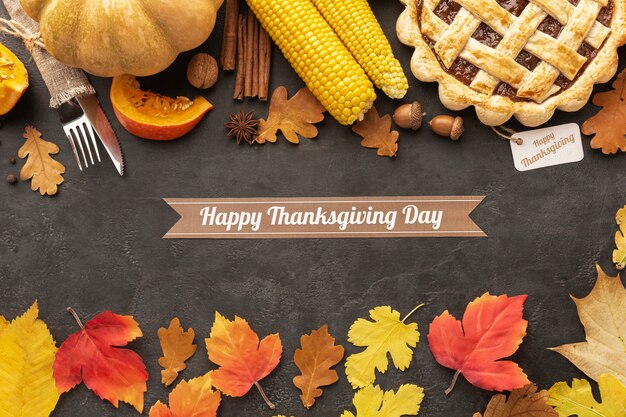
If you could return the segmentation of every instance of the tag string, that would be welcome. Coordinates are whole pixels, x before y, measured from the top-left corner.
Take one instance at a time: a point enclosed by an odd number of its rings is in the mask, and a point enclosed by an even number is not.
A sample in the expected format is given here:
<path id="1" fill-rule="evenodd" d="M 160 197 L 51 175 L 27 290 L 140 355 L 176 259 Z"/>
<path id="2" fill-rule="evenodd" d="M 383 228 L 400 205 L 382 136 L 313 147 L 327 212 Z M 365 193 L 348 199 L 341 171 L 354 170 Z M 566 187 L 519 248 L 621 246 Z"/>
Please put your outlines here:
<path id="1" fill-rule="evenodd" d="M 497 127 L 491 126 L 491 128 L 495 134 L 504 139 L 515 143 L 519 145 L 523 145 L 523 139 L 519 138 L 514 138 L 511 136 L 517 134 L 517 132 L 512 129 L 508 128 L 502 125 Z M 505 133 L 500 132 L 501 129 Z"/>
<path id="2" fill-rule="evenodd" d="M 17 21 L 0 18 L 0 33 L 5 33 L 20 39 L 22 39 L 27 50 L 32 54 L 35 47 L 38 47 L 45 50 L 46 48 L 40 33 L 33 33 L 28 29 Z"/>

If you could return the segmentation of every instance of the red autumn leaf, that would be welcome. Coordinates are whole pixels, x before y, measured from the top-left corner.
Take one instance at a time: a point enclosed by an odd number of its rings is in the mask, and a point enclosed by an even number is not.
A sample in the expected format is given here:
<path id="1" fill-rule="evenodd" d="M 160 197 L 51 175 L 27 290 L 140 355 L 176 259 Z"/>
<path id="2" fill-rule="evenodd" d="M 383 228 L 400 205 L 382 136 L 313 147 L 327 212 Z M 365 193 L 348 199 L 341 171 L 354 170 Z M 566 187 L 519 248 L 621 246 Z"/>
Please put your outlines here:
<path id="1" fill-rule="evenodd" d="M 147 389 L 146 382 L 148 378 L 145 365 L 141 357 L 132 350 L 119 348 L 143 335 L 134 317 L 117 315 L 108 311 L 96 316 L 83 327 L 77 317 L 81 330 L 69 336 L 57 352 L 54 364 L 54 376 L 58 390 L 64 394 L 82 382 L 103 400 L 107 400 L 117 408 L 120 401 L 128 403 L 141 413 L 144 405 L 144 394 Z"/>
<path id="2" fill-rule="evenodd" d="M 511 297 L 506 295 L 496 296 L 486 293 L 468 304 L 461 323 L 446 311 L 434 319 L 430 326 L 428 338 L 430 348 L 437 362 L 446 367 L 457 370 L 451 386 L 446 390 L 446 395 L 452 390 L 459 374 L 463 374 L 468 381 L 479 388 L 496 391 L 509 391 L 523 387 L 529 383 L 527 376 L 515 362 L 499 360 L 515 353 L 525 335 L 528 322 L 522 318 L 526 295 Z"/>
<path id="3" fill-rule="evenodd" d="M 240 397 L 246 394 L 254 384 L 257 388 L 270 408 L 274 408 L 273 404 L 267 399 L 258 382 L 272 372 L 280 361 L 282 353 L 282 344 L 278 334 L 269 335 L 259 342 L 258 336 L 244 319 L 236 316 L 233 322 L 216 312 L 215 322 L 212 327 L 210 337 L 205 340 L 209 358 L 209 360 L 221 367 L 212 373 L 213 385 L 224 394 L 235 397 Z"/>

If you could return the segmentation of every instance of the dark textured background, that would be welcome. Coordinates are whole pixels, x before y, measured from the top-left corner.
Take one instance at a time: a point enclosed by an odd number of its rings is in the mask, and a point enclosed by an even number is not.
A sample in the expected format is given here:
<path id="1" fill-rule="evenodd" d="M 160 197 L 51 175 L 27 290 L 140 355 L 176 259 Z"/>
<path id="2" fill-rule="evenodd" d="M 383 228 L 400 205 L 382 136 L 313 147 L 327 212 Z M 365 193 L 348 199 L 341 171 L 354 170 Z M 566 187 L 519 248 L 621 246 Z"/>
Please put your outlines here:
<path id="1" fill-rule="evenodd" d="M 468 131 L 458 144 L 432 135 L 426 127 L 417 133 L 402 132 L 397 160 L 379 158 L 374 151 L 360 148 L 358 136 L 329 119 L 321 124 L 319 139 L 294 146 L 284 141 L 260 147 L 238 146 L 225 136 L 223 125 L 228 113 L 237 111 L 242 105 L 231 100 L 234 76 L 224 75 L 217 86 L 205 96 L 217 106 L 191 135 L 173 143 L 153 143 L 132 137 L 113 119 L 127 159 L 127 175 L 120 179 L 108 161 L 79 173 L 55 112 L 47 107 L 48 95 L 34 66 L 15 40 L 2 39 L 28 64 L 32 86 L 0 129 L 0 175 L 17 174 L 21 165 L 9 166 L 8 157 L 16 155 L 25 123 L 32 124 L 61 146 L 60 161 L 68 168 L 58 196 L 46 199 L 30 191 L 28 182 L 13 186 L 0 182 L 0 313 L 11 319 L 39 299 L 42 316 L 59 344 L 78 327 L 64 309 L 72 305 L 85 320 L 106 309 L 135 316 L 146 336 L 130 345 L 142 355 L 150 373 L 145 415 L 156 399 L 166 400 L 166 391 L 160 384 L 158 329 L 175 316 L 196 330 L 199 348 L 182 377 L 195 377 L 211 369 L 204 346 L 216 309 L 230 318 L 236 314 L 245 317 L 261 336 L 280 331 L 285 350 L 283 362 L 262 384 L 282 415 L 338 416 L 342 410 L 351 408 L 352 391 L 340 366 L 341 381 L 326 391 L 311 412 L 303 410 L 291 380 L 297 372 L 292 360 L 300 335 L 326 323 L 350 354 L 358 350 L 346 343 L 347 329 L 356 318 L 367 316 L 369 308 L 389 304 L 404 314 L 421 302 L 427 305 L 413 316 L 423 334 L 408 372 L 392 369 L 376 381 L 388 390 L 410 381 L 426 388 L 421 416 L 467 417 L 484 407 L 491 395 L 461 380 L 450 398 L 443 394 L 454 373 L 435 363 L 425 339 L 431 319 L 446 308 L 459 318 L 468 302 L 485 292 L 529 295 L 524 314 L 530 323 L 527 336 L 515 358 L 533 381 L 546 388 L 556 381 L 583 376 L 566 359 L 544 348 L 585 339 L 569 294 L 586 296 L 595 279 L 595 261 L 614 273 L 610 261 L 615 211 L 626 203 L 626 158 L 622 155 L 605 157 L 585 144 L 585 159 L 580 163 L 521 173 L 514 170 L 509 145 L 478 123 L 472 111 L 463 112 Z M 160 239 L 177 217 L 161 199 L 165 197 L 484 195 L 489 196 L 473 216 L 489 235 L 487 239 L 294 240 L 225 241 Z M 62 396 L 54 416 L 136 416 L 127 404 L 116 410 L 82 386 Z M 186 53 L 164 74 L 143 81 L 144 85 L 165 93 L 194 95 L 183 74 L 191 53 Z M 375 0 L 371 3 L 405 68 L 412 52 L 395 38 L 395 20 L 402 10 L 400 2 Z M 220 416 L 272 416 L 254 389 L 245 398 L 224 398 Z M 405 101 L 419 99 L 430 116 L 445 112 L 437 98 L 435 85 L 420 84 L 410 75 L 411 89 Z M 272 88 L 282 83 L 294 94 L 302 83 L 275 49 Z M 590 105 L 576 114 L 558 114 L 550 124 L 581 122 L 598 110 Z M 108 79 L 93 79 L 106 112 L 111 115 Z M 221 23 L 213 36 L 200 50 L 217 55 L 221 36 Z M 392 112 L 397 104 L 382 96 L 376 104 L 382 113 Z M 252 100 L 244 106 L 265 117 L 267 105 Z M 624 67 L 626 55 L 622 48 L 620 69 Z"/>

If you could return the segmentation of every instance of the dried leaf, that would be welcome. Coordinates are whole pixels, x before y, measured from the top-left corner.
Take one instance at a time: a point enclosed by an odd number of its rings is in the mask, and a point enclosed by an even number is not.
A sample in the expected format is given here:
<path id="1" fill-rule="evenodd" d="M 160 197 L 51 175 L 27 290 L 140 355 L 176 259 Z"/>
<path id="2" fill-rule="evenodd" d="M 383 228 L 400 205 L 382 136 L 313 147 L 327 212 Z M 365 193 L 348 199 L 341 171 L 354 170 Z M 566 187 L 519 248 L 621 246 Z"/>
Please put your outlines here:
<path id="1" fill-rule="evenodd" d="M 392 120 L 391 116 L 386 115 L 381 118 L 375 107 L 372 107 L 363 120 L 355 124 L 352 128 L 354 132 L 363 138 L 361 145 L 366 148 L 378 149 L 377 154 L 382 157 L 393 157 L 397 156 L 398 148 L 397 142 L 400 134 L 396 131 L 391 130 Z"/>
<path id="2" fill-rule="evenodd" d="M 323 392 L 319 387 L 331 385 L 339 380 L 338 375 L 336 371 L 331 368 L 339 363 L 343 357 L 344 353 L 344 348 L 339 345 L 335 345 L 335 340 L 328 332 L 328 325 L 324 325 L 319 329 L 314 331 L 309 335 L 305 335 L 301 337 L 301 341 L 302 349 L 297 349 L 294 356 L 295 363 L 300 370 L 302 374 L 293 378 L 294 385 L 300 389 L 302 393 L 300 397 L 305 408 L 309 409 L 315 403 L 315 399 L 321 396 Z"/>
<path id="3" fill-rule="evenodd" d="M 594 149 L 601 149 L 604 154 L 615 154 L 619 150 L 626 153 L 626 68 L 618 76 L 616 80 L 613 84 L 613 90 L 596 94 L 593 99 L 593 104 L 603 108 L 600 112 L 586 121 L 582 126 L 582 132 L 587 135 L 596 135 L 591 141 L 591 147 Z"/>
<path id="4" fill-rule="evenodd" d="M 58 154 L 60 150 L 56 144 L 44 140 L 38 130 L 30 126 L 26 126 L 23 137 L 27 140 L 18 152 L 18 156 L 23 159 L 28 158 L 20 173 L 20 180 L 25 181 L 32 179 L 31 185 L 31 189 L 36 192 L 38 189 L 41 195 L 54 195 L 58 192 L 58 187 L 64 180 L 62 174 L 65 174 L 65 167 L 60 163 L 52 158 L 50 155 Z"/>
<path id="5" fill-rule="evenodd" d="M 201 377 L 196 378 L 189 381 L 182 381 L 173 389 L 169 396 L 169 407 L 159 401 L 150 409 L 149 417 L 216 417 L 218 408 L 221 401 L 221 395 L 219 391 L 214 390 L 212 385 L 211 372 Z"/>
<path id="6" fill-rule="evenodd" d="M 303 88 L 296 93 L 292 98 L 288 100 L 288 93 L 285 87 L 279 86 L 274 92 L 271 99 L 269 113 L 267 121 L 263 119 L 259 120 L 258 134 L 256 141 L 261 144 L 267 142 L 276 142 L 278 130 L 281 130 L 286 139 L 290 142 L 296 144 L 300 143 L 298 135 L 307 138 L 315 138 L 318 134 L 318 130 L 313 124 L 321 122 L 324 118 L 325 109 L 307 88 Z"/>
<path id="7" fill-rule="evenodd" d="M 259 390 L 270 408 L 274 405 L 266 398 L 258 383 L 275 369 L 279 362 L 282 354 L 282 344 L 278 334 L 269 335 L 259 342 L 259 337 L 250 327 L 245 320 L 236 316 L 232 322 L 216 312 L 215 320 L 209 338 L 205 340 L 210 362 L 211 361 L 221 367 L 212 373 L 213 385 L 224 394 L 235 397 L 240 397 L 244 395 L 255 385 Z"/>
<path id="8" fill-rule="evenodd" d="M 615 263 L 618 270 L 623 270 L 626 266 L 626 206 L 617 212 L 616 217 L 616 221 L 619 226 L 619 230 L 616 232 L 615 237 L 616 248 L 613 253 L 613 262 Z"/>
<path id="9" fill-rule="evenodd" d="M 395 394 L 392 390 L 384 392 L 379 386 L 369 386 L 358 391 L 354 396 L 353 403 L 356 409 L 356 415 L 349 411 L 344 411 L 340 417 L 400 417 L 405 415 L 409 415 L 413 416 L 419 414 L 420 405 L 424 397 L 423 389 L 413 384 L 400 385 L 400 387 Z"/>
<path id="10" fill-rule="evenodd" d="M 622 417 L 626 416 L 626 387 L 615 378 L 610 375 L 602 375 L 598 380 L 602 401 L 601 403 L 595 400 L 591 387 L 588 381 L 579 379 L 574 379 L 570 388 L 566 382 L 558 382 L 549 389 L 550 397 L 547 403 L 554 406 L 560 417 L 568 417 L 572 416 L 585 417 Z"/>
<path id="11" fill-rule="evenodd" d="M 121 347 L 143 335 L 133 317 L 117 315 L 108 311 L 98 315 L 84 325 L 81 330 L 69 336 L 57 353 L 54 365 L 54 375 L 57 387 L 63 393 L 68 392 L 83 381 L 85 385 L 103 400 L 107 400 L 117 408 L 120 401 L 131 404 L 140 414 L 143 410 L 145 393 L 147 389 L 146 383 L 148 376 L 144 362 L 136 352 Z"/>
<path id="12" fill-rule="evenodd" d="M 591 378 L 598 381 L 601 375 L 610 374 L 626 385 L 626 289 L 622 283 L 620 277 L 609 277 L 597 266 L 598 276 L 595 286 L 587 297 L 580 299 L 572 298 L 576 305 L 580 319 L 586 333 L 586 342 L 563 345 L 552 349 L 564 356 Z"/>
<path id="13" fill-rule="evenodd" d="M 484 417 L 558 417 L 558 414 L 547 402 L 549 395 L 548 391 L 544 390 L 537 392 L 537 387 L 533 384 L 529 384 L 524 387 L 519 389 L 513 390 L 507 399 L 504 394 L 497 394 L 492 397 L 485 410 Z M 483 417 L 482 413 L 476 412 L 473 417 Z"/>
<path id="14" fill-rule="evenodd" d="M 194 343 L 195 333 L 191 327 L 187 332 L 183 329 L 178 318 L 173 318 L 168 328 L 159 328 L 158 335 L 163 352 L 163 356 L 157 362 L 165 369 L 161 371 L 162 377 L 162 382 L 166 387 L 171 385 L 176 379 L 179 373 L 186 368 L 185 362 L 195 354 L 197 347 Z"/>
<path id="15" fill-rule="evenodd" d="M 403 371 L 410 365 L 413 353 L 411 348 L 415 348 L 419 340 L 420 334 L 416 323 L 404 323 L 413 312 L 401 320 L 399 311 L 392 310 L 390 306 L 380 306 L 369 311 L 372 321 L 359 319 L 351 325 L 348 335 L 348 341 L 357 346 L 366 347 L 364 351 L 349 356 L 346 361 L 346 374 L 349 381 L 355 389 L 365 387 L 374 383 L 376 370 L 384 374 L 388 367 L 388 359 L 387 355 L 391 355 L 395 367 Z"/>
<path id="16" fill-rule="evenodd" d="M 53 364 L 57 347 L 50 332 L 45 323 L 38 318 L 38 305 L 36 301 L 25 314 L 6 324 L 4 330 L 0 332 L 0 416 L 41 417 L 48 417 L 55 408 L 60 395 L 55 385 L 53 374 Z"/>
<path id="17" fill-rule="evenodd" d="M 526 295 L 511 297 L 506 295 L 496 296 L 487 293 L 469 303 L 465 311 L 462 323 L 454 318 L 447 310 L 433 320 L 430 326 L 428 338 L 430 348 L 437 362 L 446 367 L 457 370 L 450 387 L 446 391 L 446 395 L 452 390 L 458 376 L 462 373 L 470 383 L 482 389 L 497 391 L 511 390 L 521 388 L 529 383 L 527 376 L 515 362 L 499 360 L 515 354 L 525 335 L 528 322 L 523 319 L 523 305 L 527 297 Z"/>

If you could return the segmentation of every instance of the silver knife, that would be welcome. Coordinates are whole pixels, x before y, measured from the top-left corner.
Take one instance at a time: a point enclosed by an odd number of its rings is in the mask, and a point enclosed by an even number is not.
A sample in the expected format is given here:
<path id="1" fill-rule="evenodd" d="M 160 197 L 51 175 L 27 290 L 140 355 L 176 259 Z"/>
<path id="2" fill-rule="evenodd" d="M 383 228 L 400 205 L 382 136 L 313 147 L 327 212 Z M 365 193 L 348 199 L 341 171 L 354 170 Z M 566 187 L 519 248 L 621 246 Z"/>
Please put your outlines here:
<path id="1" fill-rule="evenodd" d="M 96 95 L 85 95 L 87 96 L 77 97 L 76 99 L 96 132 L 101 142 L 107 151 L 117 170 L 120 175 L 124 175 L 124 160 L 122 150 L 116 134 L 112 128 L 110 123 L 106 115 L 102 109 Z"/>

